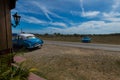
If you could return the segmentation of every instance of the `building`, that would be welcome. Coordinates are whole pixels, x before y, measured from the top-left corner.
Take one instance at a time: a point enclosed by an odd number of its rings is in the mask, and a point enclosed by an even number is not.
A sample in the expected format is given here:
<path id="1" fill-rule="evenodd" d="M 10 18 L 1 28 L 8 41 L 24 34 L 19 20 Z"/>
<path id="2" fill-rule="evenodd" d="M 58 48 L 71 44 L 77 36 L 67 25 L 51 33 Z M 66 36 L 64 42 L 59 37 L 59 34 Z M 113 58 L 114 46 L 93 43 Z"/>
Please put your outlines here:
<path id="1" fill-rule="evenodd" d="M 15 8 L 16 0 L 0 0 L 0 55 L 3 54 L 10 53 L 12 49 L 12 35 L 11 20 L 11 14 L 10 10 Z"/>

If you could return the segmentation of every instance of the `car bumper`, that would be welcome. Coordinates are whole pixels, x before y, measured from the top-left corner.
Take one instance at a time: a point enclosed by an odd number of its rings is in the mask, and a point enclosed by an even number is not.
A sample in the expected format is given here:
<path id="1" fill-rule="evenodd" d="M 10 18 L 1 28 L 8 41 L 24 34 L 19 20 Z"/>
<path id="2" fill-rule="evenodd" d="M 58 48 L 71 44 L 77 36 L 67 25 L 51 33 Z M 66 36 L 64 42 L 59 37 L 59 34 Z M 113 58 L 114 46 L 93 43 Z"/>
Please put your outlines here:
<path id="1" fill-rule="evenodd" d="M 28 47 L 30 49 L 40 47 L 43 45 L 41 44 L 36 44 L 36 45 Z"/>

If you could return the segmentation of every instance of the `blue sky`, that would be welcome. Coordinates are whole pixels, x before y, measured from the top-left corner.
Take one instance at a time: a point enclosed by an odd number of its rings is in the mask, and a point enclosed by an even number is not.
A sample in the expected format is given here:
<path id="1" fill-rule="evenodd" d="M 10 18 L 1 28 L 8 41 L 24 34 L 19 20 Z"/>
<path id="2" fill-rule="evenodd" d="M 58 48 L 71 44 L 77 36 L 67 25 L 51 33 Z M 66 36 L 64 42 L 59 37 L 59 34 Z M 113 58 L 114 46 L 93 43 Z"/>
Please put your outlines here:
<path id="1" fill-rule="evenodd" d="M 103 34 L 116 33 L 120 33 L 120 1 L 118 0 L 18 0 L 15 9 L 11 11 L 11 14 L 13 14 L 16 12 L 18 12 L 21 16 L 21 20 L 20 25 L 15 28 L 12 28 L 13 32 L 20 32 L 21 27 L 22 28 L 24 32 L 37 33 L 42 33 L 40 34 L 49 33 L 53 33 L 72 34 Z"/>

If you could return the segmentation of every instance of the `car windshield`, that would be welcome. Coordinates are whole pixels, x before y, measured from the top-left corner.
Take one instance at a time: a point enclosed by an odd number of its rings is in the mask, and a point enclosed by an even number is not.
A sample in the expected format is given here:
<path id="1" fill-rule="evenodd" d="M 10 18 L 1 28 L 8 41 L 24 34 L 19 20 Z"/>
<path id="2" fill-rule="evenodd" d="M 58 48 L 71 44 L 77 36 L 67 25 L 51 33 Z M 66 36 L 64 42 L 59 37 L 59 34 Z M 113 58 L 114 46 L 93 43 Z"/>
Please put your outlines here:
<path id="1" fill-rule="evenodd" d="M 28 36 L 25 38 L 30 39 L 34 39 L 36 37 L 34 36 Z"/>

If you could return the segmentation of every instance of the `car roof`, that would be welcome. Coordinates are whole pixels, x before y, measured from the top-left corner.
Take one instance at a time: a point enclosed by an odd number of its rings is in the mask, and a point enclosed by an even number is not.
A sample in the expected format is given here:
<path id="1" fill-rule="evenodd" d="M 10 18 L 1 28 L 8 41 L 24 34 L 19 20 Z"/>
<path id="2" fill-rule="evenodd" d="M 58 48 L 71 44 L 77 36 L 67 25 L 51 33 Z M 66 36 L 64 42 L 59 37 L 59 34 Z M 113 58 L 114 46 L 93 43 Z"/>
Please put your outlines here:
<path id="1" fill-rule="evenodd" d="M 29 36 L 35 36 L 33 34 L 29 34 L 23 33 L 18 35 L 26 37 Z"/>
<path id="2" fill-rule="evenodd" d="M 34 34 L 23 33 L 17 34 L 19 33 L 12 33 L 12 36 L 21 36 L 25 37 L 30 36 L 34 36 Z"/>

